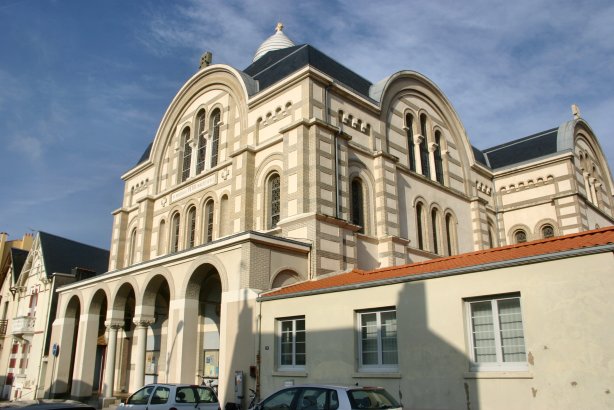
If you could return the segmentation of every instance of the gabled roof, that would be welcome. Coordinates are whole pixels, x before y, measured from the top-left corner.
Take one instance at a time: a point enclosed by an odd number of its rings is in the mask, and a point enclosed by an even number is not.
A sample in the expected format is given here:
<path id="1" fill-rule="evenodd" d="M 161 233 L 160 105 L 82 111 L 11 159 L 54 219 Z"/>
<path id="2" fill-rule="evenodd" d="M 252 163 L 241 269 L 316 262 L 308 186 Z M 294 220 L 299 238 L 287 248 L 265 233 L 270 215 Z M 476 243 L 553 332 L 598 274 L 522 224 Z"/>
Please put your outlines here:
<path id="1" fill-rule="evenodd" d="M 247 74 L 259 82 L 259 90 L 261 91 L 306 66 L 311 66 L 326 74 L 365 97 L 370 99 L 369 92 L 372 83 L 336 61 L 330 57 L 308 44 L 305 44 L 292 47 L 285 48 L 268 52 L 254 62 L 242 72 Z"/>
<path id="2" fill-rule="evenodd" d="M 11 248 L 11 258 L 13 266 L 13 283 L 16 283 L 27 258 L 29 251 L 17 248 Z"/>
<path id="3" fill-rule="evenodd" d="M 503 263 L 516 261 L 516 264 L 529 263 L 547 255 L 560 254 L 561 259 L 567 252 L 614 244 L 614 226 L 604 228 L 548 239 L 529 242 L 463 254 L 400 266 L 367 271 L 356 270 L 346 273 L 294 284 L 262 295 L 263 300 L 269 299 L 298 296 L 303 294 L 322 293 L 365 286 L 375 286 L 384 282 L 394 280 L 401 282 L 403 278 L 409 278 L 413 276 L 427 278 L 437 273 L 444 274 L 453 274 L 466 273 L 502 267 Z M 612 252 L 612 249 L 602 251 Z"/>
<path id="4" fill-rule="evenodd" d="M 496 169 L 534 159 L 544 156 L 557 153 L 558 128 L 551 129 L 489 148 L 482 151 L 488 162 L 488 164 L 492 169 Z"/>
<path id="5" fill-rule="evenodd" d="M 48 276 L 54 273 L 65 273 L 70 274 L 73 268 L 80 268 L 96 272 L 98 274 L 108 271 L 109 251 L 43 232 L 39 232 L 39 238 L 46 272 Z"/>

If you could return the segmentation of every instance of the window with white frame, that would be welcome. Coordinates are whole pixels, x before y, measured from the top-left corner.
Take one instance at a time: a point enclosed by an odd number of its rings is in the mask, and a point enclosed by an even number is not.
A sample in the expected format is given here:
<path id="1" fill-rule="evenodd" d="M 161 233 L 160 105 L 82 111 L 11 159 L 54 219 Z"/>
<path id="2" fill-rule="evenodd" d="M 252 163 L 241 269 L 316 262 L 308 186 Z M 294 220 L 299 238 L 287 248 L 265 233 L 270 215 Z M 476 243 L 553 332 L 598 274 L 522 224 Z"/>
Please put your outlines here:
<path id="1" fill-rule="evenodd" d="M 483 370 L 527 370 L 526 353 L 521 306 L 521 299 L 519 294 L 502 295 L 485 298 L 466 300 L 467 309 L 471 364 L 472 370 L 478 371 Z"/>
<path id="2" fill-rule="evenodd" d="M 305 317 L 295 317 L 297 318 L 278 319 L 278 361 L 280 369 L 304 369 L 306 362 L 306 349 L 305 326 Z"/>
<path id="3" fill-rule="evenodd" d="M 358 327 L 359 369 L 363 371 L 393 371 L 398 370 L 397 325 L 396 309 L 392 308 L 386 309 L 358 312 L 357 316 Z"/>

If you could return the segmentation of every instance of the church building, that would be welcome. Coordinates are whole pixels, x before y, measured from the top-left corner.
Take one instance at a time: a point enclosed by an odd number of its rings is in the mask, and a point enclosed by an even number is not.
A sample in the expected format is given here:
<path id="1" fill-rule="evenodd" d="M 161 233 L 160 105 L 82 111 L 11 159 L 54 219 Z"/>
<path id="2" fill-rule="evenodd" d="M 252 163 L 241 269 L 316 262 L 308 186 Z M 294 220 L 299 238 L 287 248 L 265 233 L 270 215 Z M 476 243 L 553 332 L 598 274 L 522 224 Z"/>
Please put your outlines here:
<path id="1" fill-rule="evenodd" d="M 250 387 L 266 393 L 283 384 L 284 377 L 273 379 L 271 374 L 279 371 L 272 362 L 262 363 L 261 336 L 283 312 L 262 313 L 263 293 L 301 283 L 313 283 L 345 273 L 377 270 L 572 234 L 613 225 L 613 186 L 611 171 L 595 134 L 575 106 L 569 121 L 530 136 L 482 150 L 472 146 L 460 118 L 440 88 L 420 72 L 401 71 L 373 83 L 309 44 L 294 44 L 279 27 L 257 50 L 250 65 L 243 69 L 212 63 L 211 53 L 204 54 L 198 71 L 179 89 L 162 118 L 154 139 L 135 166 L 120 177 L 125 183 L 122 204 L 115 210 L 108 272 L 60 288 L 51 342 L 61 347 L 55 369 L 48 371 L 45 383 L 48 395 L 87 398 L 99 390 L 106 401 L 123 397 L 149 382 L 201 383 L 201 376 L 219 381 L 221 403 L 238 402 Z M 303 303 L 302 312 L 310 306 L 309 300 L 292 298 L 277 304 L 292 313 L 287 301 Z M 243 390 L 235 394 L 236 375 L 243 379 Z M 378 301 L 382 307 L 396 302 Z M 106 353 L 96 354 L 102 343 Z M 311 381 L 305 376 L 295 383 Z M 377 377 L 369 383 L 383 384 Z"/>

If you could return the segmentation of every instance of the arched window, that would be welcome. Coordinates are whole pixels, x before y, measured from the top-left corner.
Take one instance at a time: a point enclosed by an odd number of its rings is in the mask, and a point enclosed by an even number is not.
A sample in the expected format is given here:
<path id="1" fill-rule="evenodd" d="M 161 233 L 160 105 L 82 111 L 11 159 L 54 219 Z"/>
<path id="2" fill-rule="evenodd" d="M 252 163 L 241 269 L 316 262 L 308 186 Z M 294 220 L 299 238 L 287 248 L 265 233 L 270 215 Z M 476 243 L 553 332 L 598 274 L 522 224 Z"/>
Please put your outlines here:
<path id="1" fill-rule="evenodd" d="M 268 228 L 272 229 L 276 227 L 280 219 L 280 208 L 281 204 L 280 189 L 280 178 L 279 174 L 275 173 L 271 175 L 268 181 L 268 201 L 269 205 L 268 214 Z"/>
<path id="2" fill-rule="evenodd" d="M 422 203 L 418 203 L 416 206 L 416 222 L 418 241 L 418 245 L 419 249 L 424 250 L 424 234 L 423 217 L 424 219 L 423 211 L 423 207 Z"/>
<path id="3" fill-rule="evenodd" d="M 211 199 L 206 202 L 204 210 L 204 242 L 207 243 L 211 242 L 213 240 L 214 218 L 214 201 Z"/>
<path id="4" fill-rule="evenodd" d="M 413 115 L 407 113 L 406 117 L 407 137 L 408 142 L 408 146 L 409 166 L 411 171 L 416 171 L 416 165 L 415 148 L 414 139 L 413 124 L 414 120 Z"/>
<path id="5" fill-rule="evenodd" d="M 219 109 L 215 109 L 210 118 L 211 130 L 211 168 L 215 167 L 218 163 L 218 152 L 219 146 L 220 128 L 220 124 L 221 114 Z"/>
<path id="6" fill-rule="evenodd" d="M 179 239 L 180 221 L 180 217 L 179 212 L 173 215 L 171 223 L 171 231 L 170 252 L 177 252 L 179 249 Z"/>
<path id="7" fill-rule="evenodd" d="M 162 255 L 165 251 L 166 247 L 166 224 L 165 220 L 161 220 L 159 227 L 158 236 L 158 252 L 157 250 L 158 255 Z"/>
<path id="8" fill-rule="evenodd" d="M 515 242 L 518 243 L 522 243 L 527 242 L 527 235 L 525 231 L 523 230 L 517 230 L 514 234 Z"/>
<path id="9" fill-rule="evenodd" d="M 277 288 L 290 285 L 294 283 L 298 282 L 299 278 L 298 274 L 290 270 L 284 270 L 276 275 L 271 287 L 273 288 Z"/>
<path id="10" fill-rule="evenodd" d="M 421 128 L 421 132 L 423 138 L 420 144 L 420 154 L 421 160 L 422 174 L 427 177 L 430 177 L 430 173 L 429 154 L 428 147 L 427 124 L 427 118 L 425 114 L 420 115 Z"/>
<path id="11" fill-rule="evenodd" d="M 496 239 L 495 231 L 493 223 L 489 220 L 488 225 L 488 240 L 489 248 L 492 248 L 496 246 L 495 238 Z"/>
<path id="12" fill-rule="evenodd" d="M 450 256 L 451 255 L 455 254 L 456 242 L 456 233 L 454 219 L 452 215 L 449 213 L 445 215 L 446 237 L 446 255 Z"/>
<path id="13" fill-rule="evenodd" d="M 434 153 L 434 157 L 436 174 L 436 178 L 437 182 L 444 184 L 443 167 L 443 162 L 441 152 L 441 134 L 439 130 L 435 134 L 435 138 L 436 148 Z"/>
<path id="14" fill-rule="evenodd" d="M 205 130 L 205 110 L 200 110 L 197 116 L 197 124 L 198 146 L 197 159 L 196 174 L 200 174 L 204 170 L 205 166 L 206 147 Z"/>
<path id="15" fill-rule="evenodd" d="M 187 216 L 187 227 L 186 225 L 187 231 L 187 248 L 193 248 L 195 244 L 196 222 L 196 209 L 193 205 L 188 211 Z"/>
<path id="16" fill-rule="evenodd" d="M 183 152 L 183 160 L 182 167 L 181 182 L 185 181 L 190 175 L 191 157 L 192 149 L 190 145 L 190 132 L 189 128 L 185 128 L 182 134 Z"/>
<path id="17" fill-rule="evenodd" d="M 433 248 L 433 252 L 437 254 L 439 253 L 439 217 L 437 209 L 433 209 L 431 213 L 432 226 Z"/>
<path id="18" fill-rule="evenodd" d="M 543 239 L 544 238 L 550 238 L 555 236 L 554 230 L 553 226 L 548 224 L 549 225 L 544 225 L 541 230 Z"/>
<path id="19" fill-rule="evenodd" d="M 135 263 L 136 253 L 136 248 L 137 230 L 138 229 L 134 228 L 131 233 L 130 239 L 129 252 L 129 257 L 128 264 L 129 266 Z"/>
<path id="20" fill-rule="evenodd" d="M 353 178 L 351 185 L 351 222 L 355 225 L 360 226 L 360 230 L 357 232 L 364 233 L 364 196 L 362 182 L 359 178 Z"/>

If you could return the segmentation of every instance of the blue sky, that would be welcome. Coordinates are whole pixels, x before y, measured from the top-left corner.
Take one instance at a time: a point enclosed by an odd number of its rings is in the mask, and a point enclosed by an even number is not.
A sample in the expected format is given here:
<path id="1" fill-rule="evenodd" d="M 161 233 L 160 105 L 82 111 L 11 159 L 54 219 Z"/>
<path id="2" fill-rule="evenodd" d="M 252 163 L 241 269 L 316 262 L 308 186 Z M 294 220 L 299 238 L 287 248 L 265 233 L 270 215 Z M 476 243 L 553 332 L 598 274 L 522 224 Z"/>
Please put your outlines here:
<path id="1" fill-rule="evenodd" d="M 443 90 L 459 114 L 473 145 L 484 148 L 560 125 L 571 118 L 570 104 L 579 104 L 583 116 L 595 131 L 610 162 L 614 161 L 614 3 L 610 1 L 543 1 L 539 0 L 495 1 L 264 1 L 66 0 L 1 0 L 0 7 L 0 161 L 4 175 L 0 192 L 0 231 L 8 232 L 11 240 L 35 229 L 109 249 L 112 224 L 111 213 L 121 205 L 123 183 L 119 177 L 135 164 L 154 135 L 165 109 L 184 82 L 197 70 L 200 55 L 206 50 L 213 51 L 213 61 L 242 69 L 248 66 L 259 44 L 274 32 L 276 21 L 283 21 L 286 35 L 297 44 L 311 44 L 374 83 L 403 68 L 418 71 L 431 79 Z"/>

